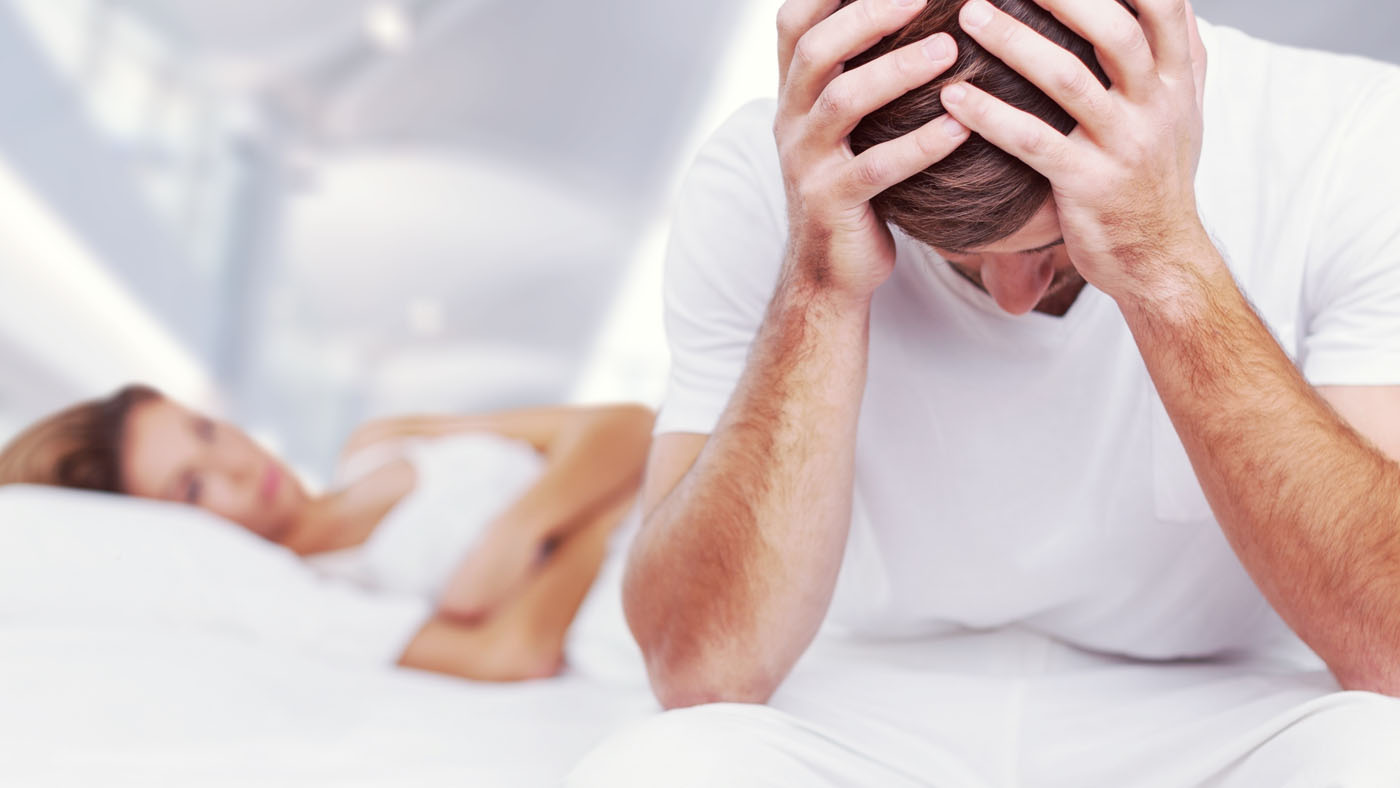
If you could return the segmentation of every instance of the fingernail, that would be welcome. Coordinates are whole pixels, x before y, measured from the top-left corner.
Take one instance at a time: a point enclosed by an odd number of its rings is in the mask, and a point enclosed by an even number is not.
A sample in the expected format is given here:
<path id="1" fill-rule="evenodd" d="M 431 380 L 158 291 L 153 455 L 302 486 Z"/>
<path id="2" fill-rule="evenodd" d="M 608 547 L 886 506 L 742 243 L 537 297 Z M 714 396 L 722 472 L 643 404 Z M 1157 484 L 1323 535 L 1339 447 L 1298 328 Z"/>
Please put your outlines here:
<path id="1" fill-rule="evenodd" d="M 926 55 L 931 61 L 942 62 L 949 58 L 953 52 L 952 39 L 948 35 L 940 33 L 924 42 L 923 47 Z"/>
<path id="2" fill-rule="evenodd" d="M 951 138 L 957 138 L 962 136 L 968 131 L 966 127 L 958 121 L 950 116 L 945 116 L 942 122 L 944 132 Z"/>
<path id="3" fill-rule="evenodd" d="M 950 105 L 960 103 L 967 95 L 967 90 L 963 85 L 959 84 L 948 85 L 943 91 L 942 98 L 944 105 Z"/>
<path id="4" fill-rule="evenodd" d="M 973 0 L 963 7 L 962 20 L 966 28 L 981 28 L 991 21 L 993 16 L 993 8 L 984 0 Z"/>

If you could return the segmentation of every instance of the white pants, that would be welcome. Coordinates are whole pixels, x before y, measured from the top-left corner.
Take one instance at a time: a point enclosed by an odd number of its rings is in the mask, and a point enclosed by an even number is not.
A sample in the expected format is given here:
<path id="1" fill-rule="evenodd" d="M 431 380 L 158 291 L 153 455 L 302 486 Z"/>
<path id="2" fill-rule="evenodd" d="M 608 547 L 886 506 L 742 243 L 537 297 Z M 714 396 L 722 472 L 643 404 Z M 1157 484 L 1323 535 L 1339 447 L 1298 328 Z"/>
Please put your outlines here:
<path id="1" fill-rule="evenodd" d="M 1297 667 L 1253 662 L 1148 664 L 1087 653 L 1033 633 L 1010 630 L 954 636 L 916 643 L 858 644 L 820 639 L 768 705 L 717 704 L 664 713 L 611 737 L 580 763 L 568 781 L 570 788 L 625 788 L 629 786 L 879 786 L 1086 788 L 1125 786 L 1239 788 L 1400 788 L 1400 700 L 1367 693 L 1341 693 L 1326 671 L 1300 672 Z"/>

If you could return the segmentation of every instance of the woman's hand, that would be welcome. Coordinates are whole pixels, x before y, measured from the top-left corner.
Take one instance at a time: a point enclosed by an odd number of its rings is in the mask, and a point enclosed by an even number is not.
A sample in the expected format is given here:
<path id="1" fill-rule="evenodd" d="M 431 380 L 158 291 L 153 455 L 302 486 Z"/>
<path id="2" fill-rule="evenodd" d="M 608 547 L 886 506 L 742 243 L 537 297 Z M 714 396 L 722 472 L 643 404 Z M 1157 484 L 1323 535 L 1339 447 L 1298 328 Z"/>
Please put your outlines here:
<path id="1" fill-rule="evenodd" d="M 911 21 L 926 4 L 926 0 L 858 0 L 835 11 L 837 0 L 788 0 L 778 14 L 781 82 L 775 132 L 787 194 L 789 221 L 788 277 L 852 302 L 866 301 L 894 270 L 895 253 L 891 233 L 869 204 L 873 197 L 943 159 L 970 137 L 966 127 L 951 118 L 940 118 L 913 132 L 854 156 L 847 138 L 864 116 L 946 71 L 956 61 L 956 45 L 951 36 L 942 33 L 890 53 L 855 70 L 843 72 L 844 63 Z"/>
<path id="2" fill-rule="evenodd" d="M 511 522 L 493 524 L 471 549 L 446 586 L 438 603 L 440 613 L 460 621 L 477 622 L 487 618 L 504 603 L 512 598 L 523 588 L 539 566 L 545 553 L 545 542 L 536 536 L 535 531 Z"/>
<path id="3" fill-rule="evenodd" d="M 1106 89 L 1080 60 L 984 0 L 972 0 L 962 9 L 962 27 L 983 46 L 1039 87 L 1080 123 L 1069 136 L 969 85 L 948 86 L 941 97 L 951 114 L 996 145 L 1049 178 L 1070 258 L 1086 280 L 1121 303 L 1165 302 L 1178 289 L 1182 278 L 1196 275 L 1184 261 L 1216 258 L 1201 252 L 1210 246 L 1197 212 L 1194 183 L 1202 146 L 1206 54 L 1189 0 L 1137 0 L 1137 19 L 1116 0 L 1036 0 L 1094 45 L 1113 87 Z"/>

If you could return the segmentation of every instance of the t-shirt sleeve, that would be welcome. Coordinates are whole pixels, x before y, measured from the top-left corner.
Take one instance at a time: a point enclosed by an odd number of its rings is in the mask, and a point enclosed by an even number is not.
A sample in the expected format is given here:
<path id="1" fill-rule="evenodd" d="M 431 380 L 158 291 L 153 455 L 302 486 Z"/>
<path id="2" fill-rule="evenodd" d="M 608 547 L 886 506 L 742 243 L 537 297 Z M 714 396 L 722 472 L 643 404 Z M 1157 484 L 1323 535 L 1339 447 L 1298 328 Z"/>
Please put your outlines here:
<path id="1" fill-rule="evenodd" d="M 1388 71 L 1363 97 L 1350 118 L 1345 118 L 1316 220 L 1306 310 L 1309 316 L 1303 347 L 1303 373 L 1313 385 L 1350 386 L 1400 385 L 1400 145 L 1396 145 L 1396 129 L 1400 127 L 1400 68 Z"/>
<path id="2" fill-rule="evenodd" d="M 687 176 L 677 200 L 665 270 L 665 321 L 672 364 L 665 399 L 657 420 L 656 433 L 712 433 L 745 368 L 748 352 L 772 295 L 780 271 L 786 238 L 785 204 L 776 147 L 771 130 L 775 110 L 772 101 L 750 103 L 728 120 L 702 150 Z"/>

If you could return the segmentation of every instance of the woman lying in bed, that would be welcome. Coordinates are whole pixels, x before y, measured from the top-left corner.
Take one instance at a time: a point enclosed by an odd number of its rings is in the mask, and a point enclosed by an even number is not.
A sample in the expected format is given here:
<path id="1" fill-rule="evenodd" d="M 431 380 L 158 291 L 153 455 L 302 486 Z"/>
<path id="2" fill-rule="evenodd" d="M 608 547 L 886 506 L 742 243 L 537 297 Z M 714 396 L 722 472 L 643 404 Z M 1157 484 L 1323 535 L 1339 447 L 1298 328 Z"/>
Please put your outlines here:
<path id="1" fill-rule="evenodd" d="M 609 538 L 633 506 L 649 445 L 652 414 L 643 407 L 547 408 L 462 417 L 424 416 L 374 421 L 355 431 L 343 451 L 334 489 L 324 495 L 311 495 L 282 461 L 266 452 L 237 427 L 197 413 L 147 387 L 133 385 L 104 400 L 78 405 L 37 423 L 0 452 L 0 483 L 48 484 L 181 502 L 201 507 L 297 553 L 319 569 L 377 589 L 426 595 L 436 602 L 436 613 L 404 650 L 399 664 L 481 680 L 518 680 L 553 675 L 561 668 L 566 634 L 606 555 Z"/>

